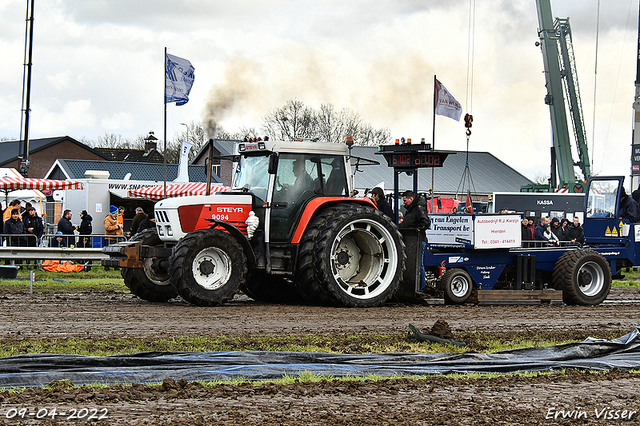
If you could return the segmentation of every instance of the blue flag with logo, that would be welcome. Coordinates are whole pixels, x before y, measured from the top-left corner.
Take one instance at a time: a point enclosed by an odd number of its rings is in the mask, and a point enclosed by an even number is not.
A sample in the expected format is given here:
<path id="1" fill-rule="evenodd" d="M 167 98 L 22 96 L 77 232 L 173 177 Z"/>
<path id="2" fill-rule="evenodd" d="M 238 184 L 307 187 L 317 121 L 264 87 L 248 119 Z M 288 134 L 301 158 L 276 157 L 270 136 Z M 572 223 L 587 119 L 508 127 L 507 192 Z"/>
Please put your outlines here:
<path id="1" fill-rule="evenodd" d="M 189 94 L 195 78 L 194 73 L 195 69 L 189 61 L 170 54 L 166 54 L 165 63 L 165 103 L 176 102 L 177 107 L 187 103 Z"/>

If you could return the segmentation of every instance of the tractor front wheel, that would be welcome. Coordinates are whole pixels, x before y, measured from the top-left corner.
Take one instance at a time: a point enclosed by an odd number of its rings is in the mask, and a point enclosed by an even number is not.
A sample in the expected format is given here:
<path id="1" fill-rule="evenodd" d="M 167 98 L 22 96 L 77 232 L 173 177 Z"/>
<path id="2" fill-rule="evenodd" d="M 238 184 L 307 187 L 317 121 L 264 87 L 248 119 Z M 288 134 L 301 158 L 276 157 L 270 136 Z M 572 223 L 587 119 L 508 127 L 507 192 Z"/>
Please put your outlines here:
<path id="1" fill-rule="evenodd" d="M 201 229 L 188 234 L 182 238 L 174 248 L 170 261 L 170 272 L 172 284 L 182 298 L 191 303 L 201 306 L 214 306 L 222 304 L 233 297 L 245 281 L 247 272 L 247 264 L 246 257 L 239 243 L 229 234 L 220 230 L 208 229 Z"/>
<path id="2" fill-rule="evenodd" d="M 133 294 L 142 299 L 152 302 L 165 302 L 179 295 L 171 284 L 168 271 L 160 270 L 157 265 L 157 259 L 152 258 L 148 258 L 144 260 L 144 268 L 122 268 L 121 273 L 125 284 Z M 155 229 L 148 229 L 136 234 L 131 239 L 131 241 L 141 241 L 143 245 L 154 246 L 161 246 L 162 242 L 158 236 Z"/>

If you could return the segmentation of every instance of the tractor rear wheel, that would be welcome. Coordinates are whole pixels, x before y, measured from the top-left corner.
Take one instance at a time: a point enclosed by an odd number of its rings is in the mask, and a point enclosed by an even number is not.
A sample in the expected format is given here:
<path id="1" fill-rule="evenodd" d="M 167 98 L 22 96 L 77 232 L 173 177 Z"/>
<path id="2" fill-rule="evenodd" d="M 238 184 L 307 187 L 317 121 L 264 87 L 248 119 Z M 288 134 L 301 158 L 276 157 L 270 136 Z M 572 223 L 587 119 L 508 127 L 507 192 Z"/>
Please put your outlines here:
<path id="1" fill-rule="evenodd" d="M 246 257 L 239 243 L 229 234 L 220 230 L 208 229 L 201 229 L 188 234 L 182 238 L 174 248 L 170 261 L 170 272 L 172 284 L 182 298 L 191 303 L 201 306 L 214 306 L 222 304 L 233 297 L 239 289 L 240 285 L 245 282 L 247 271 L 247 264 Z"/>
<path id="2" fill-rule="evenodd" d="M 152 258 L 148 258 L 144 260 L 144 268 L 122 268 L 121 273 L 125 284 L 133 294 L 142 299 L 152 302 L 165 302 L 179 295 L 171 284 L 168 271 L 160 270 L 157 266 L 157 259 Z M 158 236 L 155 229 L 148 229 L 136 234 L 131 239 L 131 241 L 141 241 L 143 245 L 154 246 L 161 246 L 162 242 Z"/>
<path id="3" fill-rule="evenodd" d="M 296 272 L 295 283 L 305 302 L 312 305 L 331 306 L 335 306 L 337 303 L 327 292 L 321 284 L 316 272 L 316 251 L 321 228 L 325 229 L 327 220 L 342 209 L 338 205 L 327 209 L 317 214 L 306 228 L 299 245 Z"/>
<path id="4" fill-rule="evenodd" d="M 404 242 L 395 225 L 381 212 L 370 207 L 348 205 L 333 212 L 322 225 L 315 242 L 315 275 L 327 294 L 340 305 L 348 307 L 371 307 L 380 306 L 393 297 L 402 279 L 406 258 Z"/>
<path id="5" fill-rule="evenodd" d="M 610 291 L 612 278 L 611 270 L 608 261 L 597 251 L 580 249 L 567 251 L 558 260 L 554 268 L 552 278 L 554 287 L 563 290 L 563 301 L 569 305 L 596 305 L 601 303 L 608 295 Z"/>
<path id="6" fill-rule="evenodd" d="M 463 304 L 469 301 L 474 289 L 474 284 L 469 274 L 464 269 L 458 268 L 454 268 L 446 271 L 441 278 L 441 286 L 443 290 L 445 303 L 448 304 Z"/>

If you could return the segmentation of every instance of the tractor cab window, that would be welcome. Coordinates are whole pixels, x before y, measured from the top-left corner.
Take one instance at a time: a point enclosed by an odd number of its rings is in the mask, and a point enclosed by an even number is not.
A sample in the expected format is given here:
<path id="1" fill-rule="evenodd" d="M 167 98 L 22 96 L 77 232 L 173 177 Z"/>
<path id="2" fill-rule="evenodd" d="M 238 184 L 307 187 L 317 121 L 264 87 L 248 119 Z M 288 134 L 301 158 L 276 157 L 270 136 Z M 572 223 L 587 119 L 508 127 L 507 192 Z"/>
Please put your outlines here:
<path id="1" fill-rule="evenodd" d="M 276 175 L 275 190 L 273 200 L 275 202 L 284 202 L 300 204 L 305 202 L 310 198 L 317 194 L 315 190 L 320 188 L 318 180 L 318 165 L 316 161 L 312 161 L 312 156 L 289 154 L 281 154 L 278 163 L 278 170 Z"/>
<path id="2" fill-rule="evenodd" d="M 233 187 L 236 189 L 245 189 L 252 193 L 262 201 L 266 201 L 269 178 L 268 169 L 269 158 L 266 156 L 241 156 L 236 169 L 235 181 Z"/>
<path id="3" fill-rule="evenodd" d="M 619 180 L 595 180 L 591 182 L 589 190 L 586 215 L 587 218 L 607 218 L 616 217 L 616 208 L 618 197 L 618 192 Z"/>
<path id="4" fill-rule="evenodd" d="M 348 196 L 348 191 L 347 178 L 345 170 L 345 165 L 344 158 L 340 156 L 321 156 L 321 163 L 324 195 L 329 196 Z"/>

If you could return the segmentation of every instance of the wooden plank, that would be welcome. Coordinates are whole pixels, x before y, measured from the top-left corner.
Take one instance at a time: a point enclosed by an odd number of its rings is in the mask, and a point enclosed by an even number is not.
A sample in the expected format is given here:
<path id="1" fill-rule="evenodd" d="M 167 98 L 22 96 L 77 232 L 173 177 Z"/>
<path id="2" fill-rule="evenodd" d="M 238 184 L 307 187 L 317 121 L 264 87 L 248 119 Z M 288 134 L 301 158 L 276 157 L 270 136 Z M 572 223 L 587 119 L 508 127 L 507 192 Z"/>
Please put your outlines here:
<path id="1" fill-rule="evenodd" d="M 489 300 L 562 300 L 562 291 L 552 290 L 478 290 L 478 301 Z"/>

